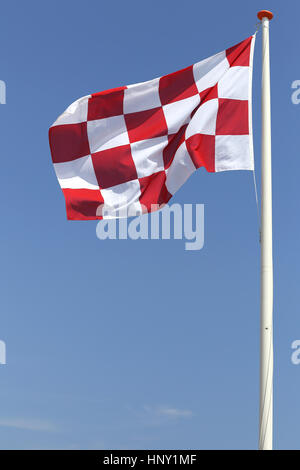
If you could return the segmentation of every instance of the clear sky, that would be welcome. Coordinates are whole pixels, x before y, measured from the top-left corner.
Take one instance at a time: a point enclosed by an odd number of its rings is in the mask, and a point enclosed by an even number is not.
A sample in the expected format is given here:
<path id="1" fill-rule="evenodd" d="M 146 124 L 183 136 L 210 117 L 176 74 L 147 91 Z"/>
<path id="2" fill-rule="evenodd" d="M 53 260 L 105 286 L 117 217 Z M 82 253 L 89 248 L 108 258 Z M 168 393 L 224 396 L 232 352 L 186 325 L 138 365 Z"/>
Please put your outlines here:
<path id="1" fill-rule="evenodd" d="M 299 5 L 295 2 L 209 2 L 168 0 L 147 2 L 52 1 L 48 2 L 29 1 L 25 2 L 5 2 L 1 8 L 1 79 L 7 84 L 7 105 L 0 105 L 2 170 L 1 199 L 1 293 L 0 337 L 7 345 L 7 364 L 0 367 L 0 448 L 5 449 L 190 449 L 229 449 L 256 448 L 258 439 L 259 363 L 259 250 L 257 217 L 252 172 L 209 174 L 202 169 L 195 173 L 173 198 L 174 203 L 205 203 L 205 245 L 201 251 L 185 251 L 183 240 L 99 240 L 96 236 L 96 222 L 71 222 L 66 220 L 64 201 L 52 165 L 48 141 L 48 128 L 69 104 L 83 95 L 130 83 L 140 82 L 178 70 L 235 44 L 254 33 L 257 11 L 263 8 L 274 10 L 275 18 L 271 24 L 275 302 L 274 307 L 275 349 L 275 447 L 300 449 L 299 412 L 300 367 L 291 363 L 291 342 L 300 338 L 299 239 L 300 106 L 291 103 L 291 83 L 300 78 L 299 45 Z M 257 37 L 254 63 L 253 104 L 254 141 L 258 183 L 260 179 L 260 108 L 261 36 Z"/>

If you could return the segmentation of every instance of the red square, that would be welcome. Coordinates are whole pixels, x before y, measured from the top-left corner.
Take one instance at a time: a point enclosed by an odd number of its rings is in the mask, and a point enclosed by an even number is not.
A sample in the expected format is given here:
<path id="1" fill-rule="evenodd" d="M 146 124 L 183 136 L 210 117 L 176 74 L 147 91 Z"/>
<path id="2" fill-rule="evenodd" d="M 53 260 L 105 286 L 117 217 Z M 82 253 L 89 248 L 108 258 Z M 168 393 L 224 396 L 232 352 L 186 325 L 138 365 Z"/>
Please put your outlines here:
<path id="1" fill-rule="evenodd" d="M 129 137 L 131 143 L 142 140 L 146 140 L 152 138 L 164 136 L 168 133 L 167 125 L 162 108 L 156 108 L 148 110 L 127 114 L 124 115 L 125 120 Z"/>
<path id="2" fill-rule="evenodd" d="M 208 88 L 200 93 L 200 96 L 201 100 L 200 105 L 210 100 L 218 98 L 218 85 L 216 84 L 215 86 Z"/>
<path id="3" fill-rule="evenodd" d="M 180 100 L 196 95 L 198 92 L 194 79 L 193 70 L 193 65 L 184 69 L 168 75 L 161 77 L 159 83 L 159 92 L 162 105 L 163 105 Z"/>
<path id="4" fill-rule="evenodd" d="M 251 45 L 252 37 L 250 37 L 245 40 L 234 46 L 226 50 L 226 56 L 230 66 L 249 66 L 250 61 L 250 57 Z"/>
<path id="5" fill-rule="evenodd" d="M 205 167 L 207 171 L 211 172 L 215 172 L 215 136 L 209 135 L 200 134 L 196 134 L 187 139 L 186 143 L 187 149 L 192 160 L 196 168 Z"/>
<path id="6" fill-rule="evenodd" d="M 87 122 L 82 123 L 61 125 L 51 127 L 49 130 L 49 140 L 53 163 L 58 163 L 71 161 L 81 157 L 89 155 L 90 153 L 89 143 L 87 133 Z"/>
<path id="7" fill-rule="evenodd" d="M 245 135 L 249 134 L 248 101 L 235 100 L 227 99 L 219 99 L 219 107 L 217 116 L 216 127 L 216 135 Z"/>
<path id="8" fill-rule="evenodd" d="M 123 114 L 123 107 L 124 91 L 126 87 L 122 87 L 108 90 L 93 94 L 92 95 L 88 102 L 88 120 L 95 120 L 114 116 Z"/>
<path id="9" fill-rule="evenodd" d="M 136 179 L 137 179 L 137 174 L 134 162 L 131 153 L 130 145 L 126 145 L 105 150 L 92 154 L 92 160 L 97 180 L 100 187 L 104 189 Z"/>
<path id="10" fill-rule="evenodd" d="M 187 125 L 183 125 L 180 129 L 176 134 L 169 135 L 168 138 L 168 143 L 166 147 L 164 148 L 163 152 L 164 168 L 166 169 L 170 166 L 172 162 L 176 152 L 179 147 L 185 139 L 185 131 L 187 127 Z"/>
<path id="11" fill-rule="evenodd" d="M 101 207 L 104 202 L 103 198 L 99 190 L 81 189 L 63 189 L 63 193 L 65 197 L 67 216 L 68 220 L 89 220 L 98 219 L 102 218 L 100 214 L 101 214 Z"/>
<path id="12" fill-rule="evenodd" d="M 147 212 L 151 212 L 151 204 L 157 207 L 153 208 L 152 209 L 156 210 L 160 209 L 156 206 L 159 206 L 166 204 L 172 196 L 168 191 L 165 184 L 166 179 L 166 175 L 164 171 L 139 179 L 141 191 L 141 194 L 139 200 L 143 207 L 143 212 Z"/>

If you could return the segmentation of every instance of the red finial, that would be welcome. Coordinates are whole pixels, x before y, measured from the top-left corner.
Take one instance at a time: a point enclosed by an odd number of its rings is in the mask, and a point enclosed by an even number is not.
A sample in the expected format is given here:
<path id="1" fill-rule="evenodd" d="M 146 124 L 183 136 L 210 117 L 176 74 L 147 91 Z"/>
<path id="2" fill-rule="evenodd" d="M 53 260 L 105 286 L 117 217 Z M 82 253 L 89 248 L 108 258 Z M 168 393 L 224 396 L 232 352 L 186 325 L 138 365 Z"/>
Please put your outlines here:
<path id="1" fill-rule="evenodd" d="M 261 20 L 266 17 L 267 18 L 270 20 L 272 20 L 273 16 L 274 16 L 273 13 L 267 10 L 262 10 L 257 13 L 257 17 Z"/>

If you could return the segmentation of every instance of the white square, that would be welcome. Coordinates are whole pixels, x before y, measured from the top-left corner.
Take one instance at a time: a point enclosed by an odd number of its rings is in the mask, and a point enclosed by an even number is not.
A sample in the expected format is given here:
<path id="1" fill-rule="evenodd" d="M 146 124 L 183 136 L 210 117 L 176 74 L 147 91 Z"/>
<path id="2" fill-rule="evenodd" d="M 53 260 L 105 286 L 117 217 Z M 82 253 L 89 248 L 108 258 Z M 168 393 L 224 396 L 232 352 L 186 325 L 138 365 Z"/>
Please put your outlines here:
<path id="1" fill-rule="evenodd" d="M 87 122 L 88 101 L 91 95 L 87 95 L 77 100 L 70 105 L 57 119 L 54 123 L 53 126 L 61 125 L 66 124 L 74 124 L 83 122 Z"/>
<path id="2" fill-rule="evenodd" d="M 104 199 L 104 206 L 103 210 L 104 218 L 119 218 L 138 215 L 142 214 L 142 210 L 139 198 L 141 194 L 139 180 L 134 180 L 114 186 L 106 189 L 101 189 L 101 193 Z"/>
<path id="3" fill-rule="evenodd" d="M 136 142 L 131 145 L 131 151 L 132 157 L 134 161 L 137 172 L 139 178 L 148 176 L 152 174 L 164 170 L 163 151 L 168 143 L 168 137 L 159 137 L 146 140 Z"/>
<path id="4" fill-rule="evenodd" d="M 215 85 L 226 71 L 229 69 L 229 63 L 226 57 L 225 50 L 209 58 L 203 60 L 197 63 L 193 66 L 194 79 L 196 83 L 199 92 L 200 92 Z"/>
<path id="5" fill-rule="evenodd" d="M 61 188 L 84 189 L 100 189 L 95 175 L 94 168 L 92 162 L 91 155 L 85 156 L 69 162 L 59 163 L 54 164 L 54 168 Z"/>
<path id="6" fill-rule="evenodd" d="M 249 78 L 250 68 L 243 66 L 235 66 L 230 68 L 218 82 L 218 97 L 227 99 L 248 100 L 249 92 Z"/>
<path id="7" fill-rule="evenodd" d="M 159 78 L 145 82 L 132 85 L 130 85 L 125 89 L 124 94 L 124 114 L 125 114 L 161 107 L 161 103 L 159 95 Z"/>
<path id="8" fill-rule="evenodd" d="M 231 170 L 254 170 L 254 165 L 252 149 L 252 136 L 246 135 L 218 135 L 215 139 L 215 172 Z"/>
<path id="9" fill-rule="evenodd" d="M 191 159 L 186 147 L 186 143 L 183 142 L 176 152 L 173 160 L 170 166 L 166 171 L 166 186 L 170 194 L 174 194 L 186 181 L 196 169 Z"/>
<path id="10" fill-rule="evenodd" d="M 164 115 L 167 123 L 168 129 L 168 134 L 172 134 L 177 132 L 182 126 L 190 121 L 193 110 L 197 107 L 200 102 L 200 97 L 198 94 L 191 97 L 178 101 L 163 106 Z"/>
<path id="11" fill-rule="evenodd" d="M 193 116 L 186 130 L 186 140 L 193 135 L 198 134 L 215 135 L 216 131 L 216 122 L 218 110 L 218 99 L 213 99 L 205 102 L 201 105 Z"/>
<path id="12" fill-rule="evenodd" d="M 90 148 L 91 153 L 95 153 L 99 151 L 116 147 L 129 144 L 129 139 L 128 135 L 125 121 L 124 116 L 120 115 L 121 116 L 115 116 L 98 120 L 88 121 L 87 124 L 87 130 Z"/>

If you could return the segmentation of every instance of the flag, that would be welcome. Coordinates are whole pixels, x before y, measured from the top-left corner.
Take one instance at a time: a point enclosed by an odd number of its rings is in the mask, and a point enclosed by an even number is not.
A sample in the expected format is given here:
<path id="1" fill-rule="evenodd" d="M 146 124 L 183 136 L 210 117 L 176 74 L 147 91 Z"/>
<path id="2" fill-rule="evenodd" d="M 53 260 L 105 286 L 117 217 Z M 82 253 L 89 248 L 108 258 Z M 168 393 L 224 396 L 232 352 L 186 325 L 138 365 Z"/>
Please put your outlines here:
<path id="1" fill-rule="evenodd" d="M 251 100 L 253 51 L 255 35 L 224 51 L 176 72 L 145 82 L 116 88 L 82 97 L 70 105 L 50 127 L 49 138 L 52 157 L 56 174 L 65 198 L 68 220 L 86 220 L 138 215 L 158 209 L 167 203 L 195 170 L 202 167 L 209 172 L 217 172 L 229 170 L 254 170 L 252 133 Z"/>

